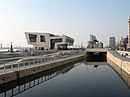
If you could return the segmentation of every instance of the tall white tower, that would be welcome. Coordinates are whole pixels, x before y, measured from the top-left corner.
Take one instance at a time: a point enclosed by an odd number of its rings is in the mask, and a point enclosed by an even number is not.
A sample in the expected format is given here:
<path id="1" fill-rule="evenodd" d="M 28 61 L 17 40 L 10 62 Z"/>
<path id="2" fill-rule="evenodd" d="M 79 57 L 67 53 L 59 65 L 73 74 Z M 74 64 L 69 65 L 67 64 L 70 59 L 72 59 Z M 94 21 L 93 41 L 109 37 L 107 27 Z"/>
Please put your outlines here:
<path id="1" fill-rule="evenodd" d="M 128 24 L 128 48 L 130 48 L 130 19 L 129 17 Z"/>

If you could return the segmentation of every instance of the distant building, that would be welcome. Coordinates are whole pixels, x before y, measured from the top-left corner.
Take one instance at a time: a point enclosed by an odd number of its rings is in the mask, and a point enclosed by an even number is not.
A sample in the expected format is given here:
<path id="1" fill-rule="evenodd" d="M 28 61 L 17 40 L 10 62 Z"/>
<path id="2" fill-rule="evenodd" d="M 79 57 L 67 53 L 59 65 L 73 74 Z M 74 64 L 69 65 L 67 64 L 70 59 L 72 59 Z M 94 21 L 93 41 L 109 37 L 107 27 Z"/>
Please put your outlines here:
<path id="1" fill-rule="evenodd" d="M 90 40 L 88 42 L 88 48 L 95 48 L 96 46 L 96 42 L 98 42 L 96 36 L 95 36 L 91 34 L 90 35 Z"/>
<path id="2" fill-rule="evenodd" d="M 109 47 L 113 49 L 115 49 L 115 43 L 116 45 L 115 37 L 110 37 L 109 40 Z"/>
<path id="3" fill-rule="evenodd" d="M 0 48 L 2 48 L 2 42 L 0 45 Z"/>
<path id="4" fill-rule="evenodd" d="M 103 48 L 103 43 L 102 42 L 98 42 L 97 38 L 95 38 L 97 37 L 91 34 L 90 35 L 90 40 L 88 42 L 88 48 Z"/>
<path id="5" fill-rule="evenodd" d="M 88 48 L 94 48 L 94 44 L 96 44 L 92 41 L 88 41 Z"/>
<path id="6" fill-rule="evenodd" d="M 93 42 L 98 42 L 97 38 L 95 38 L 97 37 L 91 34 L 90 35 L 90 41 Z"/>
<path id="7" fill-rule="evenodd" d="M 128 24 L 128 48 L 130 48 L 130 19 L 129 17 Z"/>
<path id="8" fill-rule="evenodd" d="M 102 42 L 98 42 L 98 48 L 103 48 L 103 43 Z"/>
<path id="9" fill-rule="evenodd" d="M 55 50 L 60 49 L 67 49 L 68 44 L 69 46 L 73 45 L 74 41 L 74 39 L 68 36 L 64 35 L 60 36 L 61 35 L 56 35 L 49 33 L 44 33 L 30 32 L 25 32 L 25 34 L 28 44 L 34 45 L 33 46 L 34 48 L 40 50 L 46 50 L 57 49 Z"/>
<path id="10" fill-rule="evenodd" d="M 119 47 L 120 49 L 118 50 L 126 50 L 127 49 L 128 41 L 128 36 L 124 37 L 122 37 L 120 41 Z"/>

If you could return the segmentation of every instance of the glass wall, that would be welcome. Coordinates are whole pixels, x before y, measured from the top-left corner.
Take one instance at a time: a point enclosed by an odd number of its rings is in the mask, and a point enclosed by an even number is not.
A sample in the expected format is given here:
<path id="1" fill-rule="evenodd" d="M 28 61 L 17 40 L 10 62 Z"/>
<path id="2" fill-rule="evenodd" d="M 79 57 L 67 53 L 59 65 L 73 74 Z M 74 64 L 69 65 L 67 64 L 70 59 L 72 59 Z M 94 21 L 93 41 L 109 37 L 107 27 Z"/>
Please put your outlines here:
<path id="1" fill-rule="evenodd" d="M 54 49 L 55 43 L 60 42 L 62 42 L 62 38 L 58 38 L 60 39 L 51 39 L 51 49 Z"/>
<path id="2" fill-rule="evenodd" d="M 73 44 L 74 40 L 70 39 L 65 40 L 69 43 Z"/>
<path id="3" fill-rule="evenodd" d="M 30 42 L 36 42 L 37 36 L 38 35 L 30 34 L 29 33 L 29 38 Z"/>
<path id="4" fill-rule="evenodd" d="M 40 35 L 40 42 L 45 42 L 45 37 L 42 35 Z"/>

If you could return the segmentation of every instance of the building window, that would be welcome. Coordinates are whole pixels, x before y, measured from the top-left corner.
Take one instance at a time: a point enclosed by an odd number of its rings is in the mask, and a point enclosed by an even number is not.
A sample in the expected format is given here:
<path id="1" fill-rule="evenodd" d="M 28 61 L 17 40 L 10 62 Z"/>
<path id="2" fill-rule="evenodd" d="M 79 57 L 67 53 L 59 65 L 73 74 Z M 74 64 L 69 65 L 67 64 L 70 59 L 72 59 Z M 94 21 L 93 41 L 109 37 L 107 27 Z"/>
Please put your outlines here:
<path id="1" fill-rule="evenodd" d="M 42 35 L 40 35 L 40 42 L 45 42 L 45 37 Z"/>
<path id="2" fill-rule="evenodd" d="M 58 35 L 49 34 L 51 38 L 52 37 L 58 37 Z"/>
<path id="3" fill-rule="evenodd" d="M 73 44 L 74 40 L 70 39 L 65 40 L 69 43 Z"/>
<path id="4" fill-rule="evenodd" d="M 62 42 L 62 38 L 58 38 L 60 39 L 51 39 L 51 43 L 53 43 Z"/>
<path id="5" fill-rule="evenodd" d="M 50 46 L 51 44 L 51 49 L 54 49 L 55 43 L 62 42 L 62 38 L 58 38 L 60 39 L 51 39 L 51 43 Z"/>
<path id="6" fill-rule="evenodd" d="M 30 42 L 36 42 L 37 36 L 38 35 L 30 34 L 29 33 L 29 38 Z"/>

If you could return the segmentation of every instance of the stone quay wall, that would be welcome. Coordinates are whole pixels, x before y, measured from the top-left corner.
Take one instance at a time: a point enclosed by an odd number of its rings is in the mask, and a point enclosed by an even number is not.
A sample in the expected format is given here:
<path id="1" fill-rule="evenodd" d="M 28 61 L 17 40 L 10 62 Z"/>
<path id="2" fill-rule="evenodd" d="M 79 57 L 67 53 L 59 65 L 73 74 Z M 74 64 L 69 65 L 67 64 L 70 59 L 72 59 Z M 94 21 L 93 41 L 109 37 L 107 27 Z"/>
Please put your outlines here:
<path id="1" fill-rule="evenodd" d="M 130 59 L 122 56 L 115 52 L 111 51 L 107 51 L 107 60 L 108 64 L 112 64 L 110 63 L 112 62 L 122 69 L 127 73 L 130 75 Z"/>
<path id="2" fill-rule="evenodd" d="M 75 62 L 76 61 L 81 60 L 85 57 L 84 54 L 80 55 L 73 56 L 66 58 L 57 60 L 53 60 L 49 62 L 45 63 L 47 64 L 39 65 L 40 66 L 37 65 L 33 67 L 20 70 L 12 72 L 10 72 L 3 74 L 0 75 L 0 84 L 6 83 L 11 81 L 16 80 L 20 78 L 26 77 L 32 75 L 36 74 L 37 73 L 42 72 L 46 70 L 47 70 L 60 66 L 71 63 L 71 62 Z"/>

